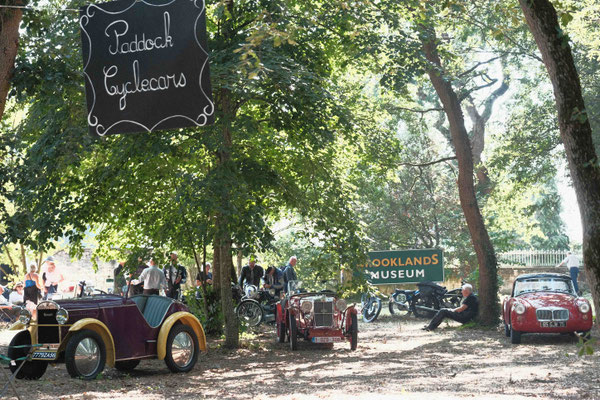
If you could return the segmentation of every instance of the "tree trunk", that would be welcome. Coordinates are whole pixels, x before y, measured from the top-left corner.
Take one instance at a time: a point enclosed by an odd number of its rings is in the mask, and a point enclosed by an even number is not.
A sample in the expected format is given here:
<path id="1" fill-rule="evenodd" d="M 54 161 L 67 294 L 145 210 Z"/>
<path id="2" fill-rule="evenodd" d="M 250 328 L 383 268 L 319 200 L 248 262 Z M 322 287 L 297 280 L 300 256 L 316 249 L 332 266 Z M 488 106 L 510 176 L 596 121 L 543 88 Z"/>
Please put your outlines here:
<path id="1" fill-rule="evenodd" d="M 442 104 L 449 122 L 451 136 L 457 159 L 459 171 L 458 178 L 459 197 L 479 265 L 479 294 L 480 298 L 479 317 L 481 323 L 485 325 L 493 325 L 497 324 L 500 312 L 498 299 L 497 268 L 496 256 L 477 202 L 473 176 L 474 170 L 471 145 L 467 131 L 465 127 L 463 115 L 459 100 L 452 87 L 449 77 L 444 75 L 437 49 L 437 40 L 434 29 L 423 27 L 420 37 L 425 55 L 430 64 L 428 74 Z"/>
<path id="2" fill-rule="evenodd" d="M 549 0 L 519 0 L 528 25 L 535 39 L 552 83 L 558 114 L 559 128 L 579 206 L 583 230 L 583 256 L 585 266 L 590 283 L 596 312 L 600 309 L 600 171 L 599 163 L 592 140 L 592 130 L 587 116 L 579 78 L 567 37 L 560 28 L 556 11 Z M 597 318 L 596 323 L 600 324 Z"/>
<path id="3" fill-rule="evenodd" d="M 13 271 L 16 272 L 16 264 L 15 264 L 9 249 L 8 246 L 4 245 L 5 252 L 9 260 L 10 265 Z"/>
<path id="4" fill-rule="evenodd" d="M 15 59 L 17 54 L 19 35 L 19 28 L 22 17 L 22 9 L 13 9 L 5 8 L 0 10 L 0 121 L 5 110 L 6 102 L 10 87 L 10 82 L 13 76 Z M 9 1 L 7 5 L 23 5 L 22 1 Z"/>
<path id="5" fill-rule="evenodd" d="M 22 264 L 23 270 L 25 275 L 28 271 L 27 267 L 27 263 L 25 246 L 21 243 L 20 244 L 21 262 Z"/>

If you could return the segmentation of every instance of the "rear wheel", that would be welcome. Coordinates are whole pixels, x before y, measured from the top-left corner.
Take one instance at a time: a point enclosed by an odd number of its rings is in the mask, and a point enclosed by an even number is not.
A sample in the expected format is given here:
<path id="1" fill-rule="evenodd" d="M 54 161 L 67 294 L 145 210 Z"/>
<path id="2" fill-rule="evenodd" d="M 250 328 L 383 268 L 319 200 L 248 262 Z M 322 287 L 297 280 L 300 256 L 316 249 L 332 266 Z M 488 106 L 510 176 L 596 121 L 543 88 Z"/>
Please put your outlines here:
<path id="1" fill-rule="evenodd" d="M 139 365 L 140 361 L 139 359 L 135 360 L 115 361 L 115 368 L 120 371 L 124 372 L 128 372 L 133 370 Z"/>
<path id="2" fill-rule="evenodd" d="M 511 329 L 510 333 L 511 343 L 514 344 L 520 344 L 521 342 L 521 333 L 522 332 Z"/>
<path id="3" fill-rule="evenodd" d="M 289 337 L 290 347 L 293 351 L 297 350 L 298 345 L 297 342 L 298 338 L 297 337 L 297 328 L 295 316 L 291 313 L 289 313 Z"/>
<path id="4" fill-rule="evenodd" d="M 356 350 L 357 346 L 358 336 L 358 319 L 356 314 L 351 314 L 350 338 L 350 346 L 351 350 Z"/>
<path id="5" fill-rule="evenodd" d="M 18 361 L 13 365 L 9 365 L 10 370 L 13 374 L 23 362 L 25 363 L 19 371 L 16 377 L 20 379 L 36 380 L 41 378 L 44 374 L 48 365 L 47 361 L 34 360 L 36 361 Z M 27 356 L 30 350 L 30 347 L 24 347 L 14 348 L 11 346 L 26 346 L 31 345 L 31 337 L 29 331 L 25 330 L 20 332 L 14 336 L 9 345 L 7 356 L 12 360 Z"/>
<path id="6" fill-rule="evenodd" d="M 98 333 L 91 330 L 81 330 L 73 335 L 73 336 L 68 342 L 65 351 L 65 361 L 67 370 L 71 377 L 87 380 L 91 380 L 104 370 L 106 359 L 106 350 L 104 342 Z"/>

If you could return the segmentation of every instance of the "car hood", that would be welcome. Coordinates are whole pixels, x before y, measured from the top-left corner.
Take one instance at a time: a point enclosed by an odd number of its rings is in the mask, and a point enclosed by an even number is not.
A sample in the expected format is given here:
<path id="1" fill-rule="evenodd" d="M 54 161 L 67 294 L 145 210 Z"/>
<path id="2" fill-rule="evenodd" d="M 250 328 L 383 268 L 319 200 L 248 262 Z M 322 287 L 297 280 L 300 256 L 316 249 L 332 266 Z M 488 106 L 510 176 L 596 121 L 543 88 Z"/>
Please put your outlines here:
<path id="1" fill-rule="evenodd" d="M 521 295 L 516 298 L 527 303 L 531 306 L 535 308 L 550 307 L 564 307 L 568 305 L 573 305 L 577 299 L 575 296 L 563 293 L 549 292 L 533 292 L 531 293 L 526 293 Z"/>
<path id="2" fill-rule="evenodd" d="M 60 307 L 68 310 L 77 309 L 86 309 L 112 307 L 120 306 L 124 304 L 124 300 L 122 297 L 114 295 L 99 295 L 97 296 L 91 296 L 87 297 L 70 299 L 56 300 L 56 303 L 60 305 Z"/>

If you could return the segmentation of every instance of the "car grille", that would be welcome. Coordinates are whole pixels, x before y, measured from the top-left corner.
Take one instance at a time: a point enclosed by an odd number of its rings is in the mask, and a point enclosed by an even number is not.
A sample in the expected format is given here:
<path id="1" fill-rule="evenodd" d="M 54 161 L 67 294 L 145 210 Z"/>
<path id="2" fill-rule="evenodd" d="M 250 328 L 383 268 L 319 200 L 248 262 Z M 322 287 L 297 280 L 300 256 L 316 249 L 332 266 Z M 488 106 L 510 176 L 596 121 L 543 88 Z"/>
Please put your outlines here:
<path id="1" fill-rule="evenodd" d="M 333 325 L 333 302 L 329 301 L 330 302 L 316 301 L 314 303 L 314 309 L 315 315 L 314 319 L 316 327 L 329 327 Z"/>
<path id="2" fill-rule="evenodd" d="M 569 311 L 566 309 L 537 309 L 536 312 L 537 319 L 540 321 L 565 321 L 569 319 Z"/>
<path id="3" fill-rule="evenodd" d="M 45 326 L 38 326 L 38 343 L 59 343 L 59 327 L 55 326 L 51 327 Z M 51 324 L 56 325 L 57 323 L 56 317 L 57 309 L 38 309 L 38 325 Z"/>

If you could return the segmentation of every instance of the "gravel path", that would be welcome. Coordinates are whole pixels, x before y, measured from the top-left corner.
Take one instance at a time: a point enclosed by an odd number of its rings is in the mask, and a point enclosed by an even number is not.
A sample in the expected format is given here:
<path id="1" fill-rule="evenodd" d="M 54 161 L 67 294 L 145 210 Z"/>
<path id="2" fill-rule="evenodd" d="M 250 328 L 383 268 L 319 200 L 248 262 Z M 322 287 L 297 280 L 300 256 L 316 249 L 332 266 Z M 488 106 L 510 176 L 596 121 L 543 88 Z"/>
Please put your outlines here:
<path id="1" fill-rule="evenodd" d="M 594 356 L 578 357 L 578 340 L 569 336 L 537 335 L 523 336 L 523 344 L 515 346 L 498 330 L 460 328 L 457 324 L 444 324 L 435 332 L 421 332 L 424 321 L 409 317 L 383 315 L 373 324 L 360 324 L 359 349 L 351 352 L 348 343 L 336 344 L 333 350 L 316 348 L 309 343 L 301 343 L 299 351 L 291 352 L 286 344 L 277 343 L 273 327 L 267 326 L 243 343 L 244 348 L 234 351 L 219 350 L 217 341 L 210 341 L 211 350 L 201 356 L 195 370 L 186 374 L 170 374 L 163 361 L 145 360 L 130 375 L 109 368 L 92 383 L 69 378 L 64 364 L 51 365 L 40 381 L 16 381 L 23 399 L 142 399 L 147 400 L 171 398 L 267 399 L 338 399 L 343 397 L 361 399 L 518 399 L 531 398 L 554 399 L 600 399 L 600 346 L 595 346 Z M 3 330 L 0 334 L 0 351 L 5 352 L 5 347 L 14 333 Z"/>

